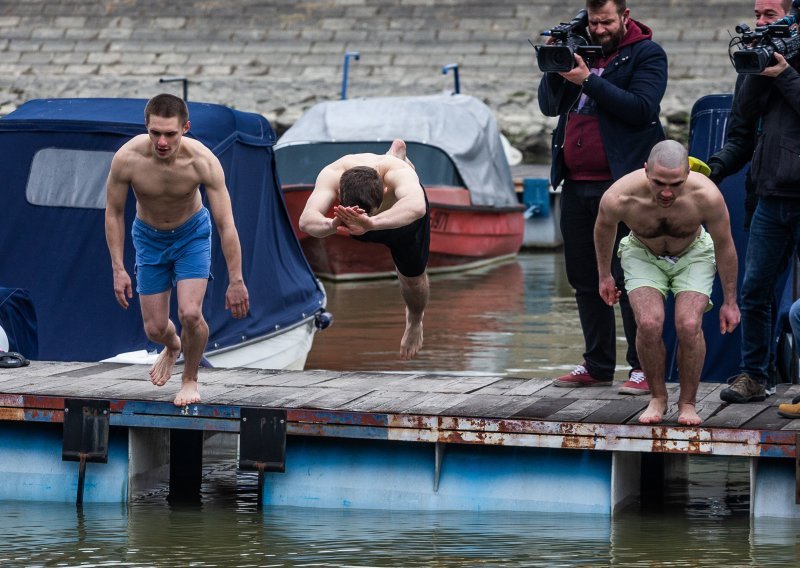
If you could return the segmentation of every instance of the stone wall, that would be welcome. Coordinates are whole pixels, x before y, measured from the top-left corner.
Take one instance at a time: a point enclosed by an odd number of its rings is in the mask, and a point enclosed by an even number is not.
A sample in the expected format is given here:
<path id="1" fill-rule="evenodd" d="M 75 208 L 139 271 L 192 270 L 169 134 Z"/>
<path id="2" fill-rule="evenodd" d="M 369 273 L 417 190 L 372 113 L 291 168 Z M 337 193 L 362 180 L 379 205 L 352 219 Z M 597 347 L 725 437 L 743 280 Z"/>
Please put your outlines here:
<path id="1" fill-rule="evenodd" d="M 148 97 L 163 91 L 182 93 L 179 84 L 159 84 L 159 78 L 182 75 L 189 79 L 189 99 L 218 103 L 266 115 L 280 133 L 312 103 L 340 97 L 344 51 L 359 51 L 360 61 L 351 61 L 348 96 L 429 94 L 453 89 L 453 74 L 442 74 L 443 64 L 458 63 L 462 92 L 483 99 L 494 111 L 505 134 L 533 160 L 544 160 L 553 120 L 541 116 L 535 98 L 540 76 L 528 38 L 537 43 L 540 31 L 572 18 L 584 2 L 485 0 L 189 0 L 174 2 L 141 0 L 0 0 L 0 115 L 6 114 L 28 99 L 47 97 Z M 670 82 L 662 107 L 662 121 L 678 136 L 685 136 L 687 116 L 695 100 L 706 93 L 731 91 L 736 76 L 727 57 L 728 33 L 741 21 L 752 22 L 753 0 L 629 0 L 632 16 L 653 28 L 655 37 L 669 56 Z"/>

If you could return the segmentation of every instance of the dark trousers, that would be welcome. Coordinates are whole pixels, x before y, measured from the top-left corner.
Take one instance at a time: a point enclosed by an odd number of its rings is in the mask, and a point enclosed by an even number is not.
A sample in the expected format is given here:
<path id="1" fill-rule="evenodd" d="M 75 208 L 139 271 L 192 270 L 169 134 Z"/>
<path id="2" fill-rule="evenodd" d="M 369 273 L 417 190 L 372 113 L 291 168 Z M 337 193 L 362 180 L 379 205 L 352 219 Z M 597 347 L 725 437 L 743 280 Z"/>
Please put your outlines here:
<path id="1" fill-rule="evenodd" d="M 561 204 L 561 226 L 564 242 L 565 263 L 568 281 L 574 289 L 585 343 L 584 361 L 589 372 L 595 379 L 608 380 L 613 379 L 616 363 L 616 325 L 614 308 L 607 305 L 599 295 L 599 280 L 593 233 L 602 194 L 612 182 L 580 182 L 568 180 L 564 182 Z M 625 336 L 628 344 L 626 360 L 633 369 L 641 369 L 635 347 L 636 329 L 635 318 L 624 287 L 624 278 L 620 261 L 616 253 L 619 242 L 629 231 L 625 225 L 620 224 L 617 232 L 611 270 L 621 294 L 619 302 L 621 310 Z"/>
<path id="2" fill-rule="evenodd" d="M 745 258 L 745 263 L 740 305 L 741 317 L 741 371 L 763 384 L 774 385 L 775 345 L 775 321 L 774 292 L 777 281 L 786 268 L 794 253 L 800 250 L 800 199 L 789 199 L 777 197 L 761 197 L 753 214 Z"/>

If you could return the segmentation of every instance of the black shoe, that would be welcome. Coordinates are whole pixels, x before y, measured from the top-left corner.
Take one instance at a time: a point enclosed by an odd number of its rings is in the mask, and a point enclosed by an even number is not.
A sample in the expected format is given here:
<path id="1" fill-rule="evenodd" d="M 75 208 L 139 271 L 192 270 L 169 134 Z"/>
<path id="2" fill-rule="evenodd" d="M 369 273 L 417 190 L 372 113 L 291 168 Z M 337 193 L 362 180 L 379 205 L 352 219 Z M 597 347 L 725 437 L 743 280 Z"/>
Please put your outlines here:
<path id="1" fill-rule="evenodd" d="M 747 374 L 743 373 L 729 379 L 728 382 L 731 386 L 721 391 L 720 397 L 723 401 L 731 403 L 744 403 L 762 401 L 766 399 L 766 392 L 764 386 L 747 375 Z"/>

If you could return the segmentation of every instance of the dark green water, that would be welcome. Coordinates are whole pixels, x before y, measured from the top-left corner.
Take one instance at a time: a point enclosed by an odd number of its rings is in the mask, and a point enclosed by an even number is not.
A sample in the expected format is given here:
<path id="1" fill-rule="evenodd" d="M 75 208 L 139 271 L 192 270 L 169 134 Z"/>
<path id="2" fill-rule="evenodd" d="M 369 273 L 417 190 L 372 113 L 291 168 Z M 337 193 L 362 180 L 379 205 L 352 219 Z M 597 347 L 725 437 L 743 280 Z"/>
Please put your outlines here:
<path id="1" fill-rule="evenodd" d="M 170 505 L 163 490 L 127 505 L 88 505 L 78 512 L 72 504 L 0 502 L 0 566 L 394 566 L 612 566 L 675 567 L 800 566 L 800 520 L 749 519 L 749 463 L 746 459 L 689 458 L 685 478 L 662 486 L 614 518 L 560 514 L 483 513 L 418 513 L 345 510 L 274 509 L 259 511 L 256 506 L 256 476 L 236 471 L 233 455 L 208 455 L 200 504 Z M 396 282 L 327 285 L 335 326 L 318 335 L 307 368 L 416 371 L 435 370 L 527 376 L 554 376 L 578 362 L 583 344 L 571 293 L 564 276 L 560 253 L 522 256 L 515 262 L 469 274 L 436 278 L 432 283 L 432 300 L 426 314 L 424 349 L 417 359 L 407 363 L 396 358 L 402 331 L 402 307 Z"/>

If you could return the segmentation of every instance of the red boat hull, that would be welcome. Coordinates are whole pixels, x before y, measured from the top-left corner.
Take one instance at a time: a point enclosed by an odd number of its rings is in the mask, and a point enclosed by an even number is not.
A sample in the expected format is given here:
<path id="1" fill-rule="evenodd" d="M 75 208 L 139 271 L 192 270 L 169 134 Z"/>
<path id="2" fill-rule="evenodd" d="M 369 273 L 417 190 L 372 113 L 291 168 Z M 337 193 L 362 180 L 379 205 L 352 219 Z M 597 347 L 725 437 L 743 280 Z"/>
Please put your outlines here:
<path id="1" fill-rule="evenodd" d="M 508 258 L 517 254 L 522 244 L 524 232 L 523 206 L 502 208 L 470 206 L 468 192 L 462 188 L 426 187 L 431 211 L 431 237 L 428 273 L 462 270 Z M 312 189 L 308 186 L 284 186 L 284 195 L 291 222 L 313 271 L 320 277 L 335 280 L 343 280 L 388 277 L 394 275 L 395 268 L 389 250 L 383 245 L 363 242 L 336 234 L 320 240 L 299 230 L 299 218 Z"/>

